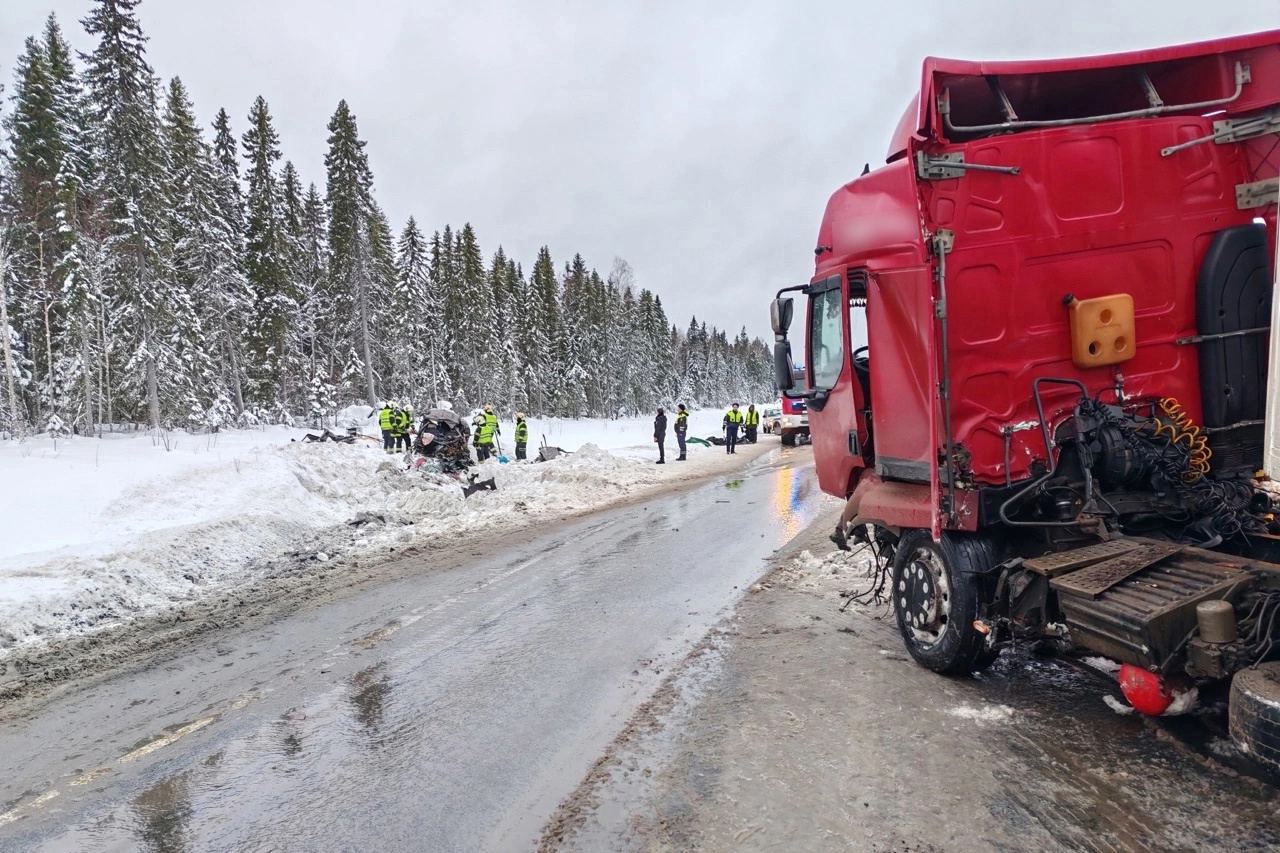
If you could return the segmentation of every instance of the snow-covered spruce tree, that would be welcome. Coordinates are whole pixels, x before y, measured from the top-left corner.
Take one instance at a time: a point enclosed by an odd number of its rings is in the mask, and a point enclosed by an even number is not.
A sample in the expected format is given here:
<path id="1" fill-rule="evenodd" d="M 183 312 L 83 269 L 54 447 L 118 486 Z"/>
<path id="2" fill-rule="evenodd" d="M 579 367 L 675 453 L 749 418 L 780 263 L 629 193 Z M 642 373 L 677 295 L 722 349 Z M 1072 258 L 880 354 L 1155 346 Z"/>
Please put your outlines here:
<path id="1" fill-rule="evenodd" d="M 310 184 L 303 202 L 302 241 L 298 248 L 298 267 L 294 272 L 298 296 L 298 309 L 296 321 L 292 326 L 293 340 L 292 350 L 299 353 L 305 364 L 305 375 L 310 378 L 307 404 L 308 419 L 317 427 L 323 424 L 336 406 L 337 351 L 333 323 L 327 321 L 331 314 L 326 292 L 327 262 L 326 211 L 324 201 L 315 185 Z"/>
<path id="2" fill-rule="evenodd" d="M 706 327 L 704 323 L 700 324 L 696 317 L 692 317 L 684 339 L 683 374 L 677 396 L 692 405 L 702 405 L 705 401 L 707 384 L 706 380 L 707 358 Z"/>
<path id="3" fill-rule="evenodd" d="M 655 296 L 647 289 L 641 289 L 637 302 L 633 332 L 638 348 L 633 384 L 637 392 L 637 406 L 645 412 L 667 401 L 671 393 L 664 390 L 665 371 L 660 365 L 668 346 L 665 334 L 665 321 L 659 305 L 655 305 Z M 655 331 L 660 322 L 663 330 L 660 341 Z"/>
<path id="4" fill-rule="evenodd" d="M 210 258 L 211 274 L 211 306 L 215 313 L 207 324 L 207 330 L 216 335 L 214 350 L 219 354 L 221 385 L 229 391 L 235 417 L 240 419 L 246 408 L 246 363 L 249 357 L 245 333 L 252 323 L 254 312 L 254 296 L 245 268 L 245 227 L 243 198 L 239 169 L 238 146 L 225 109 L 220 109 L 213 124 L 214 137 L 211 155 L 212 194 Z"/>
<path id="5" fill-rule="evenodd" d="M 55 370 L 66 377 L 67 407 L 75 413 L 71 428 L 90 435 L 99 417 L 100 396 L 96 391 L 97 360 L 100 350 L 94 317 L 102 297 L 100 269 L 93 267 L 100 260 L 99 243 L 101 225 L 96 217 L 94 186 L 96 171 L 93 130 L 83 87 L 71 49 L 54 14 L 48 16 L 43 36 L 52 94 L 52 103 L 62 154 L 57 166 L 55 182 L 58 255 L 53 262 L 54 276 L 60 282 L 63 317 L 60 336 L 53 349 L 60 354 Z M 72 404 L 73 384 L 78 385 L 78 404 Z"/>
<path id="6" fill-rule="evenodd" d="M 156 105 L 156 79 L 145 57 L 145 39 L 135 13 L 139 0 L 95 0 L 95 7 L 83 21 L 86 31 L 99 42 L 86 58 L 85 78 L 93 110 L 92 119 L 98 129 L 101 170 L 100 185 L 105 232 L 104 245 L 104 285 L 110 305 L 105 325 L 122 362 L 108 367 L 131 416 L 141 413 L 137 407 L 144 404 L 148 423 L 157 428 L 172 413 L 162 410 L 162 385 L 166 392 L 180 370 L 172 344 L 173 320 L 170 310 L 174 297 L 171 252 L 163 186 L 164 164 Z"/>
<path id="7" fill-rule="evenodd" d="M 583 345 L 584 360 L 591 366 L 585 384 L 588 412 L 595 417 L 616 417 L 616 411 L 610 413 L 608 400 L 610 393 L 610 364 L 606 339 L 607 329 L 607 306 L 606 288 L 603 280 L 595 269 L 591 269 L 587 276 L 583 309 L 586 321 L 584 326 Z"/>
<path id="8" fill-rule="evenodd" d="M 375 375 L 376 335 L 376 312 L 385 296 L 385 283 L 379 279 L 373 219 L 372 178 L 363 141 L 359 137 L 355 118 L 345 101 L 341 101 L 329 123 L 328 152 L 326 156 L 329 253 L 326 295 L 346 358 L 341 371 L 345 395 L 364 399 L 374 407 L 378 399 Z"/>
<path id="9" fill-rule="evenodd" d="M 306 196 L 298 173 L 292 161 L 286 161 L 280 175 L 279 185 L 280 197 L 279 215 L 288 299 L 283 341 L 281 347 L 282 395 L 290 412 L 300 410 L 311 395 L 311 372 L 309 368 L 309 359 L 297 327 L 302 321 L 302 303 L 309 263 L 306 256 L 307 230 Z"/>
<path id="10" fill-rule="evenodd" d="M 544 415 L 553 413 L 555 405 L 557 366 L 554 359 L 554 348 L 559 335 L 559 306 L 558 283 L 549 248 L 543 245 L 539 251 L 529 280 L 526 318 L 520 340 L 521 358 L 525 368 L 525 395 L 529 402 L 529 407 L 535 414 Z"/>
<path id="11" fill-rule="evenodd" d="M 474 230 L 467 222 L 456 234 L 454 252 L 456 263 L 456 300 L 462 304 L 458 326 L 461 370 L 460 389 L 467 404 L 477 406 L 492 402 L 494 362 L 496 343 L 493 291 L 488 279 L 480 246 Z"/>
<path id="12" fill-rule="evenodd" d="M 500 245 L 491 260 L 487 277 L 490 304 L 489 317 L 485 324 L 488 352 L 484 358 L 490 365 L 480 396 L 487 402 L 493 403 L 501 411 L 512 411 L 510 387 L 515 353 L 506 346 L 510 339 L 511 325 L 510 287 L 507 280 L 510 273 L 507 256 Z"/>
<path id="13" fill-rule="evenodd" d="M 392 364 L 391 393 L 412 400 L 420 409 L 433 406 L 442 391 L 439 323 L 441 312 L 437 293 L 430 283 L 430 250 L 414 218 L 410 216 L 401 232 L 396 249 L 396 279 L 390 303 L 391 308 L 387 334 L 387 344 Z"/>
<path id="14" fill-rule="evenodd" d="M 587 299 L 586 293 L 588 273 L 581 255 L 575 255 L 572 261 L 566 263 L 562 277 L 561 303 L 560 310 L 562 321 L 555 345 L 555 369 L 558 382 L 556 397 L 556 414 L 565 417 L 581 417 L 587 415 L 588 401 L 585 387 L 589 369 L 587 360 L 584 307 Z"/>
<path id="15" fill-rule="evenodd" d="M 31 381 L 31 363 L 23 357 L 22 340 L 11 324 L 10 299 L 10 263 L 13 241 L 11 220 L 4 214 L 0 214 L 0 357 L 0 369 L 3 369 L 5 394 L 0 412 L 0 429 L 9 436 L 20 435 L 26 431 L 27 423 L 26 416 L 18 390 Z"/>
<path id="16" fill-rule="evenodd" d="M 14 226 L 11 264 L 13 307 L 11 323 L 32 357 L 36 381 L 28 385 L 23 404 L 32 422 L 41 425 L 55 416 L 65 427 L 91 433 L 94 416 L 88 294 L 82 277 L 80 243 L 91 208 L 87 187 L 92 162 L 87 149 L 89 123 L 71 51 L 54 16 L 49 16 L 41 38 L 29 37 L 17 64 L 12 113 L 4 123 L 12 144 L 3 205 Z"/>
<path id="17" fill-rule="evenodd" d="M 433 235 L 431 246 L 430 275 L 433 289 L 437 292 L 442 308 L 441 324 L 443 344 L 441 348 L 446 379 L 446 395 L 452 399 L 459 411 L 466 409 L 465 392 L 461 385 L 464 374 L 461 362 L 463 343 L 461 333 L 462 318 L 466 310 L 466 297 L 460 283 L 455 249 L 456 243 L 451 226 L 446 225 L 442 232 Z"/>
<path id="18" fill-rule="evenodd" d="M 216 361 L 217 333 L 205 327 L 205 320 L 216 322 L 222 307 L 220 271 L 232 246 L 226 246 L 218 227 L 214 161 L 198 125 L 186 89 L 176 76 L 168 87 L 162 121 L 162 138 L 167 155 L 165 185 L 176 302 L 169 307 L 173 318 L 172 342 L 182 373 L 173 377 L 174 409 L 184 411 L 182 420 L 189 426 L 219 427 L 235 417 L 229 389 L 220 385 Z"/>
<path id="19" fill-rule="evenodd" d="M 633 353 L 629 332 L 630 315 L 634 308 L 634 298 L 631 289 L 634 284 L 634 274 L 629 264 L 623 258 L 615 257 L 607 282 L 606 295 L 607 308 L 602 331 L 608 375 L 606 390 L 606 406 L 610 416 L 639 414 L 639 410 L 635 403 L 632 385 L 632 363 Z"/>
<path id="20" fill-rule="evenodd" d="M 246 229 L 246 272 L 254 297 L 254 315 L 249 329 L 250 353 L 249 378 L 250 395 L 261 417 L 279 421 L 288 411 L 285 371 L 289 322 L 296 306 L 289 275 L 289 245 L 284 225 L 281 188 L 275 170 L 281 155 L 278 138 L 265 98 L 257 96 L 248 115 L 249 126 L 242 138 L 243 156 L 247 162 Z"/>
<path id="21" fill-rule="evenodd" d="M 651 342 L 651 349 L 653 356 L 652 370 L 656 397 L 653 405 L 670 404 L 674 396 L 676 383 L 673 371 L 674 360 L 671 348 L 670 327 L 660 295 L 655 294 L 653 298 L 653 307 L 647 329 Z"/>
<path id="22" fill-rule="evenodd" d="M 36 382 L 26 389 L 29 395 L 23 402 L 28 421 L 40 425 L 60 408 L 59 389 L 53 379 L 53 346 L 63 309 L 53 261 L 58 252 L 56 176 L 63 149 L 53 102 L 53 86 L 43 42 L 29 36 L 17 63 L 12 112 L 5 122 L 10 141 L 9 174 L 5 206 L 12 222 L 8 263 L 12 304 L 8 318 L 20 342 L 19 347 L 31 353 Z"/>
<path id="23" fill-rule="evenodd" d="M 644 371 L 640 369 L 640 355 L 643 349 L 636 331 L 638 327 L 638 307 L 632 285 L 628 283 L 623 290 L 621 308 L 616 320 L 617 334 L 619 338 L 619 359 L 618 380 L 624 407 L 629 414 L 639 414 L 643 412 L 642 406 L 645 401 Z"/>
<path id="24" fill-rule="evenodd" d="M 392 301 L 396 278 L 395 253 L 395 237 L 388 218 L 376 201 L 371 198 L 371 213 L 369 221 L 370 247 L 377 298 L 373 303 L 371 315 L 374 328 L 375 381 L 383 397 L 387 394 L 386 387 L 393 370 L 389 348 L 392 336 L 392 330 L 398 319 L 392 315 Z"/>
<path id="25" fill-rule="evenodd" d="M 529 411 L 529 401 L 526 395 L 524 376 L 527 369 L 522 359 L 521 335 L 528 322 L 527 317 L 529 306 L 526 283 L 522 268 L 514 260 L 508 259 L 503 293 L 498 304 L 499 315 L 507 319 L 503 338 L 500 343 L 504 365 L 504 396 L 508 407 L 513 411 Z"/>

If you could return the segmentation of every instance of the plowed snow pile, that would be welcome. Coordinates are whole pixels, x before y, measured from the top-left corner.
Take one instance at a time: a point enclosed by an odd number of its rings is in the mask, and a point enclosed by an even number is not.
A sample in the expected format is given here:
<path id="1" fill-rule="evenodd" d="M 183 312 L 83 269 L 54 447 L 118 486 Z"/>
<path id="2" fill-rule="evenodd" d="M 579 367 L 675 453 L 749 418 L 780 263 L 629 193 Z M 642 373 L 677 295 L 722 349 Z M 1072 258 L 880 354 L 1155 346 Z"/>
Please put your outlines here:
<path id="1" fill-rule="evenodd" d="M 300 565 L 356 555 L 375 555 L 470 533 L 498 530 L 605 506 L 659 484 L 715 470 L 726 463 L 723 454 L 702 450 L 680 465 L 654 466 L 651 453 L 616 455 L 589 444 L 550 462 L 502 465 L 494 461 L 472 468 L 482 478 L 494 477 L 498 488 L 464 499 L 459 483 L 440 475 L 406 471 L 402 456 L 387 456 L 372 442 L 353 445 L 288 443 L 300 432 L 281 430 L 220 435 L 216 440 L 184 436 L 187 446 L 168 453 L 143 436 L 64 441 L 53 455 L 35 439 L 25 451 L 12 445 L 0 448 L 0 470 L 6 481 L 4 513 L 0 513 L 0 663 L 17 649 L 29 650 L 68 635 L 108 628 L 132 618 L 172 611 L 209 595 L 249 584 L 268 570 L 267 561 L 289 558 Z"/>

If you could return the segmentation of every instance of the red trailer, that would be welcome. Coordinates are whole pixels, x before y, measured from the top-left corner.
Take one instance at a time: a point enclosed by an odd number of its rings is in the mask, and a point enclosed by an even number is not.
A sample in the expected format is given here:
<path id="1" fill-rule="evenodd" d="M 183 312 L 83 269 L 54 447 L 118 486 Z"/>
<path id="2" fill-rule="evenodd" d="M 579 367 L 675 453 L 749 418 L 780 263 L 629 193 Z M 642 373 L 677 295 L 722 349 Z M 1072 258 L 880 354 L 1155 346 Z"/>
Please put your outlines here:
<path id="1" fill-rule="evenodd" d="M 926 58 L 918 93 L 893 134 L 886 163 L 839 188 L 828 201 L 817 239 L 815 273 L 807 284 L 781 290 L 772 305 L 777 382 L 784 395 L 805 400 L 821 488 L 848 501 L 835 541 L 868 543 L 878 556 L 907 648 L 917 661 L 942 673 L 980 670 L 1009 642 L 1050 642 L 1110 655 L 1160 691 L 1168 677 L 1220 679 L 1280 655 L 1280 541 L 1270 484 L 1254 476 L 1262 466 L 1280 155 L 1280 30 L 1129 54 L 1048 61 L 976 62 Z M 792 379 L 789 291 L 806 295 L 803 384 Z M 1261 735 L 1239 734 L 1280 768 L 1280 701 Z M 852 349 L 852 318 L 865 319 L 868 345 Z"/>

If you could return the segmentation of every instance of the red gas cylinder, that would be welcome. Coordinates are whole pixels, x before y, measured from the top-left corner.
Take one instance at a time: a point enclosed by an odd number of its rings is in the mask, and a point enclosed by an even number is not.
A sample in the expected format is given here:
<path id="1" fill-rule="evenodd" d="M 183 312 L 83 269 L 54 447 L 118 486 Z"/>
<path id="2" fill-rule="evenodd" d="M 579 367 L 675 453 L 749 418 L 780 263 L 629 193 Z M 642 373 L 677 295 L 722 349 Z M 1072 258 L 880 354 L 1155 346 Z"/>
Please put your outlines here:
<path id="1" fill-rule="evenodd" d="M 1173 695 L 1161 676 L 1140 667 L 1124 663 L 1119 670 L 1118 677 L 1121 690 L 1125 698 L 1133 708 L 1146 715 L 1157 716 L 1163 713 L 1173 701 Z"/>

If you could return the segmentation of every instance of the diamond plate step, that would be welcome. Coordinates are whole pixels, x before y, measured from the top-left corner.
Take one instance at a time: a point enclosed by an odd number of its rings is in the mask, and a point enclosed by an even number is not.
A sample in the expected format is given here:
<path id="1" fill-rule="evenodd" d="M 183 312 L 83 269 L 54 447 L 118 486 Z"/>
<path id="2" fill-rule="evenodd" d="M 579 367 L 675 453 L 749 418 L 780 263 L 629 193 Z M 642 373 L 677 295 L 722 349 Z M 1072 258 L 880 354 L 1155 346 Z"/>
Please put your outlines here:
<path id="1" fill-rule="evenodd" d="M 1051 578 L 1127 553 L 1139 547 L 1139 543 L 1128 540 L 1114 540 L 1025 560 L 1023 564 L 1025 568 Z"/>
<path id="2" fill-rule="evenodd" d="M 1117 584 L 1183 550 L 1182 546 L 1164 543 L 1144 543 L 1129 552 L 1059 576 L 1051 580 L 1051 586 L 1058 591 L 1095 599 Z"/>

